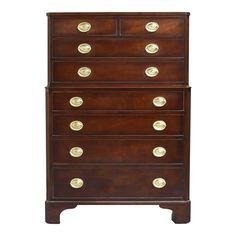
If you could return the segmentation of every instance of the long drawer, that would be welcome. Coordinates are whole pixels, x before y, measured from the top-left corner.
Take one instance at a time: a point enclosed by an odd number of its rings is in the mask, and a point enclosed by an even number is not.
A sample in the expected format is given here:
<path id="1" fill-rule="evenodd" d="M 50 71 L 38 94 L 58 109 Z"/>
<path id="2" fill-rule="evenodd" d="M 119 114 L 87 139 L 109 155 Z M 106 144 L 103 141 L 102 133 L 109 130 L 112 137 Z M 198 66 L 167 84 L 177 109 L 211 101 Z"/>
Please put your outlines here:
<path id="1" fill-rule="evenodd" d="M 55 57 L 148 57 L 184 57 L 185 52 L 184 39 L 96 39 L 85 39 L 87 40 L 77 39 L 79 40 L 64 38 L 54 39 L 52 47 L 52 56 Z M 154 53 L 150 53 L 147 51 L 156 52 Z M 83 50 L 83 53 L 79 52 Z"/>
<path id="2" fill-rule="evenodd" d="M 157 83 L 184 83 L 185 79 L 184 72 L 184 61 L 143 61 L 136 62 L 109 61 L 106 60 L 102 61 L 88 61 L 85 60 L 76 62 L 72 61 L 68 62 L 62 61 L 64 62 L 57 61 L 52 63 L 52 82 L 66 82 L 83 83 L 106 82 L 112 83 L 114 82 Z M 154 72 L 151 75 L 150 72 Z"/>
<path id="3" fill-rule="evenodd" d="M 102 138 L 98 139 L 87 139 L 78 138 L 76 139 L 72 139 L 66 140 L 62 139 L 53 139 L 52 144 L 53 153 L 52 158 L 54 163 L 92 164 L 90 163 L 97 164 L 112 163 L 123 164 L 125 163 L 144 164 L 177 163 L 183 163 L 183 152 L 184 148 L 183 143 L 183 139 L 113 139 L 106 139 Z"/>
<path id="4" fill-rule="evenodd" d="M 73 168 L 56 168 L 53 172 L 53 198 L 72 199 L 81 199 L 86 198 L 87 201 L 90 198 L 96 199 L 97 198 L 103 199 L 112 198 L 141 198 L 145 197 L 150 198 L 182 198 L 184 195 L 184 188 L 185 184 L 184 177 L 184 172 L 182 168 L 170 168 L 138 167 L 99 167 L 91 166 L 93 167 Z M 159 184 L 166 185 L 161 188 L 154 187 L 154 184 Z M 152 182 L 159 177 L 159 181 Z M 77 186 L 81 188 L 73 188 Z"/>
<path id="5" fill-rule="evenodd" d="M 100 89 L 80 90 L 70 91 L 69 89 L 66 91 L 62 90 L 53 92 L 53 110 L 58 111 L 69 111 L 92 110 L 151 110 L 155 111 L 168 110 L 176 110 L 183 111 L 183 90 L 176 90 L 152 89 L 127 90 L 115 89 L 111 90 L 107 89 Z"/>
<path id="6" fill-rule="evenodd" d="M 72 115 L 62 114 L 53 114 L 53 134 L 58 135 L 183 135 L 183 114 L 134 114 L 136 113 L 128 114 L 84 114 L 80 113 Z"/>

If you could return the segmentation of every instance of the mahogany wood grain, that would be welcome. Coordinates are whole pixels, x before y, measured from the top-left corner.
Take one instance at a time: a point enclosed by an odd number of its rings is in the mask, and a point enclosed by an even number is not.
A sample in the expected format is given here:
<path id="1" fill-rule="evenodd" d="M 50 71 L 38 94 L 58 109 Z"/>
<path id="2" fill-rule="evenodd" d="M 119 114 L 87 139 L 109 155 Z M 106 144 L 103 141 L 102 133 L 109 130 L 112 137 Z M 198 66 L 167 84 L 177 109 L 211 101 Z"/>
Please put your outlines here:
<path id="1" fill-rule="evenodd" d="M 77 203 L 71 202 L 62 202 L 50 201 L 46 201 L 45 204 L 45 221 L 48 223 L 59 224 L 60 222 L 60 215 L 63 210 L 67 209 L 71 209 L 76 207 L 77 205 Z"/>
<path id="2" fill-rule="evenodd" d="M 167 91 L 159 89 L 141 90 L 113 90 L 109 89 L 83 90 L 71 91 L 68 89 L 65 91 L 57 91 L 52 93 L 53 99 L 53 111 L 69 111 L 92 110 L 107 110 L 105 111 L 114 110 L 151 110 L 155 111 L 170 110 L 175 110 L 183 111 L 183 92 L 177 90 Z M 83 104 L 78 107 L 72 107 L 69 101 L 73 97 L 79 97 L 83 99 Z M 153 103 L 153 99 L 157 97 L 164 97 L 166 100 L 166 104 L 162 107 L 156 107 Z"/>
<path id="3" fill-rule="evenodd" d="M 87 200 L 83 199 L 79 201 L 72 200 L 74 201 L 65 201 L 61 200 L 51 201 L 46 201 L 46 205 L 45 203 L 46 209 L 45 211 L 46 215 L 46 222 L 48 223 L 59 224 L 60 222 L 60 214 L 63 210 L 68 209 L 74 208 L 78 205 L 85 205 L 89 204 L 92 205 L 103 204 L 110 205 L 108 204 L 117 205 L 140 205 L 138 204 L 147 205 L 151 205 L 149 204 L 155 205 L 159 204 L 159 207 L 172 210 L 172 221 L 175 223 L 186 223 L 190 222 L 190 205 L 191 205 L 190 201 L 171 200 L 167 201 L 159 200 L 145 200 L 147 199 L 141 200 L 136 200 L 132 201 L 128 199 L 126 200 L 98 200 L 96 201 L 87 199 Z"/>
<path id="4" fill-rule="evenodd" d="M 190 133 L 190 89 L 188 84 L 189 36 L 189 13 L 179 12 L 172 13 L 168 12 L 98 13 L 77 13 L 48 13 L 48 86 L 46 90 L 46 118 L 47 135 L 46 139 L 47 171 L 47 198 L 45 207 L 46 223 L 60 223 L 60 213 L 64 210 L 84 204 L 151 204 L 172 210 L 172 220 L 176 223 L 186 223 L 190 221 L 189 179 Z M 152 105 L 153 96 L 164 96 L 168 99 L 165 107 L 157 108 Z M 80 189 L 74 189 L 70 187 L 69 182 L 73 177 L 82 177 L 85 185 Z M 81 96 L 85 102 L 78 108 L 72 108 L 68 101 L 71 96 Z M 72 158 L 69 154 L 70 147 L 79 146 L 83 148 L 84 152 L 81 158 Z M 152 151 L 156 145 L 165 147 L 167 152 L 164 158 L 157 158 L 153 156 Z M 69 125 L 72 120 L 81 120 L 84 124 L 83 130 L 77 132 L 70 130 Z M 154 188 L 151 181 L 158 176 L 166 179 L 167 185 L 161 189 Z M 88 33 L 82 33 L 77 30 L 77 25 L 83 21 L 91 22 L 92 28 Z M 92 73 L 88 78 L 80 78 L 77 73 L 78 69 L 84 66 L 91 67 Z M 158 67 L 159 75 L 153 78 L 148 78 L 143 71 L 150 66 Z M 92 47 L 92 51 L 88 54 L 80 54 L 77 48 L 80 43 L 89 43 Z M 167 124 L 167 128 L 163 131 L 155 131 L 152 126 L 155 120 L 164 120 Z M 145 31 L 146 22 L 157 21 L 160 27 L 155 33 Z M 156 43 L 159 47 L 158 54 L 148 54 L 145 50 L 145 46 L 150 43 Z"/>
<path id="5" fill-rule="evenodd" d="M 109 199 L 113 198 L 118 200 L 119 198 L 134 199 L 139 199 L 146 198 L 159 200 L 164 197 L 166 199 L 183 199 L 184 195 L 184 184 L 183 171 L 181 168 L 173 167 L 162 168 L 146 167 L 104 167 L 92 166 L 94 167 L 66 168 L 53 168 L 53 174 L 54 184 L 53 199 L 59 199 L 70 200 L 74 199 L 79 200 L 84 198 L 88 199 L 89 198 L 95 200 Z M 75 189 L 70 186 L 70 181 L 74 178 L 81 178 L 85 184 L 79 189 Z M 155 188 L 152 183 L 154 179 L 160 177 L 166 179 L 166 186 L 162 188 Z"/>
<path id="6" fill-rule="evenodd" d="M 176 223 L 186 223 L 190 222 L 190 207 L 191 203 L 190 201 L 176 202 L 172 201 L 174 202 L 162 203 L 158 205 L 162 208 L 169 209 L 173 210 L 172 211 L 172 221 Z"/>
<path id="7" fill-rule="evenodd" d="M 183 126 L 184 126 L 182 114 L 159 114 L 155 115 L 151 114 L 139 114 L 139 115 L 131 113 L 131 114 L 91 114 L 78 113 L 68 115 L 66 114 L 53 114 L 53 135 L 72 135 L 70 136 L 78 135 L 139 135 L 183 135 Z M 167 124 L 165 129 L 161 131 L 156 131 L 153 127 L 153 123 L 158 120 L 163 120 Z M 70 123 L 75 120 L 81 121 L 83 124 L 83 128 L 79 131 L 74 131 L 70 129 Z"/>
<path id="8" fill-rule="evenodd" d="M 65 18 L 84 17 L 92 17 L 97 19 L 104 18 L 104 15 L 106 18 L 123 17 L 128 17 L 133 18 L 133 17 L 137 18 L 137 17 L 141 18 L 145 18 L 150 17 L 150 18 L 155 17 L 170 18 L 182 17 L 186 17 L 188 18 L 190 14 L 189 12 L 47 12 L 46 14 L 50 19 L 50 17 L 55 18 Z"/>
<path id="9" fill-rule="evenodd" d="M 143 61 L 124 62 L 121 59 L 119 62 L 115 61 L 99 60 L 100 61 L 88 60 L 73 62 L 75 61 L 57 61 L 52 64 L 52 81 L 55 83 L 60 82 L 83 83 L 105 82 L 114 83 L 122 82 L 143 83 L 166 83 L 171 84 L 184 83 L 185 79 L 184 74 L 184 61 L 153 61 L 149 60 Z M 92 72 L 89 77 L 83 78 L 78 75 L 78 69 L 82 67 L 89 67 Z M 153 77 L 149 77 L 145 74 L 145 70 L 149 67 L 157 67 L 159 72 L 157 76 Z"/>
<path id="10" fill-rule="evenodd" d="M 103 138 L 95 139 L 79 138 L 73 139 L 54 139 L 52 144 L 53 150 L 53 163 L 58 164 L 62 163 L 65 164 L 78 164 L 79 166 L 83 164 L 94 164 L 99 165 L 108 164 L 112 164 L 116 163 L 120 165 L 133 164 L 140 165 L 149 164 L 153 165 L 166 164 L 177 164 L 182 165 L 184 160 L 183 159 L 183 139 L 179 138 L 165 139 L 150 138 L 134 139 L 124 139 L 120 138 L 112 139 Z M 72 157 L 69 152 L 72 147 L 79 147 L 83 149 L 83 155 L 80 157 Z M 155 147 L 162 147 L 166 149 L 166 154 L 162 157 L 155 157 L 152 152 Z"/>
<path id="11" fill-rule="evenodd" d="M 183 58 L 185 53 L 184 48 L 184 40 L 180 39 L 119 39 L 115 38 L 103 39 L 85 39 L 61 38 L 59 39 L 54 39 L 53 41 L 52 56 L 55 57 L 178 57 Z M 78 46 L 83 43 L 86 43 L 90 45 L 92 49 L 89 53 L 83 54 L 78 51 Z M 149 44 L 157 44 L 159 48 L 158 53 L 150 54 L 145 51 L 145 47 Z"/>
<path id="12" fill-rule="evenodd" d="M 154 37 L 183 37 L 185 28 L 184 27 L 184 20 L 181 16 L 181 18 L 164 18 L 166 19 L 155 17 L 149 17 L 147 18 L 131 18 L 133 19 L 122 18 L 121 23 L 121 35 L 128 36 L 135 35 L 139 35 L 149 37 L 153 36 Z M 150 22 L 154 22 L 158 23 L 159 27 L 157 31 L 155 32 L 148 32 L 145 28 L 146 24 Z"/>
<path id="13" fill-rule="evenodd" d="M 53 29 L 52 34 L 55 36 L 70 36 L 87 37 L 92 35 L 93 36 L 103 36 L 101 35 L 109 36 L 116 35 L 117 27 L 117 21 L 113 19 L 105 19 L 107 18 L 100 19 L 96 19 L 89 17 L 76 17 L 72 19 L 65 18 L 57 19 L 52 20 L 52 27 Z M 87 22 L 91 24 L 91 29 L 87 32 L 80 32 L 77 28 L 79 23 L 81 23 L 82 22 Z"/>

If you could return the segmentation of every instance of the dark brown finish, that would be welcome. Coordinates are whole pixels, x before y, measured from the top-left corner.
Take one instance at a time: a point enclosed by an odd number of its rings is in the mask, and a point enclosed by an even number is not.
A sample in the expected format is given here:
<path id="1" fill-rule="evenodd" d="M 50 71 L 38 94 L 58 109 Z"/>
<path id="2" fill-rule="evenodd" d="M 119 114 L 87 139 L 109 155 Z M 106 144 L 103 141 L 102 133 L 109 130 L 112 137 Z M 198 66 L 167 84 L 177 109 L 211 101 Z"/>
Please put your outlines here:
<path id="1" fill-rule="evenodd" d="M 58 135 L 84 135 L 82 134 L 91 135 L 183 135 L 183 115 L 171 114 L 166 115 L 160 114 L 156 115 L 152 114 L 153 115 L 147 114 L 143 115 L 137 114 L 104 114 L 86 114 L 78 113 L 80 114 L 68 115 L 53 115 L 53 134 Z M 78 120 L 82 122 L 84 126 L 80 131 L 74 131 L 70 129 L 69 125 L 73 120 Z M 154 130 L 153 123 L 158 120 L 163 120 L 167 125 L 165 129 L 161 131 Z"/>
<path id="2" fill-rule="evenodd" d="M 142 199 L 144 198 L 149 199 L 154 198 L 157 200 L 164 197 L 167 199 L 183 199 L 184 195 L 184 186 L 183 169 L 174 167 L 168 168 L 133 167 L 112 167 L 114 166 L 105 167 L 89 166 L 91 167 L 69 168 L 55 168 L 53 172 L 54 185 L 53 199 L 64 199 L 70 200 L 74 199 L 78 200 L 86 198 L 95 200 L 115 199 L 121 198 L 126 199 Z M 152 185 L 152 181 L 158 177 L 163 177 L 166 181 L 166 188 L 158 189 Z M 75 177 L 83 179 L 84 183 L 83 187 L 78 189 L 72 188 L 69 183 Z"/>
<path id="3" fill-rule="evenodd" d="M 190 222 L 190 201 L 185 201 L 187 202 L 181 202 L 163 203 L 159 204 L 159 205 L 161 208 L 170 209 L 172 210 L 172 220 L 176 223 L 186 223 Z"/>
<path id="4" fill-rule="evenodd" d="M 53 39 L 53 48 L 52 52 L 54 57 L 101 57 L 176 57 L 180 58 L 184 57 L 184 40 L 180 39 L 125 39 L 112 39 L 114 38 L 106 39 L 76 39 L 78 40 L 67 38 L 59 39 Z M 145 47 L 149 44 L 153 43 L 159 45 L 159 52 L 152 54 L 150 54 L 145 51 Z M 86 43 L 90 45 L 92 49 L 89 53 L 85 54 L 81 54 L 78 50 L 78 46 L 83 43 Z"/>
<path id="5" fill-rule="evenodd" d="M 47 223 L 59 224 L 60 222 L 60 214 L 63 210 L 67 209 L 71 209 L 76 207 L 77 205 L 77 203 L 69 202 L 64 202 L 50 201 L 46 201 L 45 204 L 45 219 Z"/>
<path id="6" fill-rule="evenodd" d="M 131 164 L 142 165 L 146 164 L 157 165 L 161 163 L 166 164 L 176 164 L 182 165 L 184 160 L 183 159 L 183 139 L 180 138 L 170 139 L 145 138 L 141 139 L 122 139 L 114 138 L 116 139 L 104 138 L 88 138 L 81 137 L 74 139 L 57 139 L 53 140 L 53 162 L 57 164 L 63 163 L 66 164 L 80 165 L 85 164 L 94 164 L 99 165 L 116 163 L 121 165 L 122 164 Z M 70 155 L 69 152 L 72 147 L 81 147 L 83 150 L 83 156 L 75 158 Z M 156 147 L 164 147 L 168 152 L 162 157 L 155 157 L 151 151 Z"/>
<path id="7" fill-rule="evenodd" d="M 150 18 L 141 18 L 143 19 L 138 18 L 134 18 L 130 19 L 126 18 L 121 20 L 121 35 L 128 36 L 136 35 L 140 35 L 148 37 L 152 36 L 155 37 L 184 37 L 184 19 L 182 18 L 164 18 L 166 19 L 155 17 L 157 18 L 153 18 L 149 17 Z M 146 24 L 150 22 L 158 22 L 159 26 L 160 26 L 158 30 L 155 32 L 148 32 L 145 28 Z"/>
<path id="8" fill-rule="evenodd" d="M 152 17 L 164 18 L 168 18 L 173 17 L 171 18 L 182 17 L 189 17 L 190 13 L 188 12 L 68 12 L 48 12 L 46 15 L 49 17 L 56 18 L 60 17 L 61 18 L 75 18 L 73 17 L 79 18 L 83 17 L 84 18 L 92 17 L 97 19 L 104 18 L 104 15 L 106 19 L 109 18 L 115 18 L 119 19 L 123 17 L 148 18 L 146 17 L 154 18 Z"/>
<path id="9" fill-rule="evenodd" d="M 172 209 L 172 220 L 176 223 L 188 223 L 190 218 L 189 181 L 190 122 L 190 89 L 188 85 L 188 13 L 48 13 L 48 86 L 46 90 L 47 106 L 47 182 L 46 223 L 59 223 L 60 214 L 63 210 L 75 207 L 82 204 L 156 204 L 163 208 Z M 89 43 L 93 49 L 87 54 L 80 54 L 77 48 L 80 43 Z M 83 129 L 79 131 L 72 131 L 69 126 L 72 120 L 79 120 L 83 122 Z M 160 50 L 154 54 L 148 54 L 145 50 L 145 46 L 150 43 L 157 43 Z M 153 121 L 162 120 L 168 125 L 164 131 L 153 130 Z M 159 73 L 156 77 L 150 78 L 145 75 L 146 67 L 158 67 Z M 84 183 L 83 188 L 75 189 L 69 185 L 72 178 L 81 178 Z M 78 31 L 77 27 L 80 22 L 89 22 L 92 26 L 91 30 L 85 33 Z M 159 28 L 155 33 L 146 32 L 145 25 L 149 22 L 158 22 Z M 80 77 L 77 72 L 80 67 L 89 67 L 92 71 L 91 75 L 86 78 Z M 162 107 L 153 106 L 153 99 L 158 96 L 166 97 L 167 103 Z M 75 96 L 83 98 L 83 104 L 79 107 L 72 107 L 68 101 Z M 166 186 L 162 188 L 155 188 L 151 182 L 156 178 L 165 178 Z M 162 147 L 166 149 L 166 154 L 162 157 L 155 157 L 152 152 L 155 147 Z M 71 157 L 70 150 L 74 147 L 79 147 L 83 149 L 82 157 Z"/>
<path id="10" fill-rule="evenodd" d="M 69 19 L 64 19 L 66 18 L 60 19 L 56 19 L 52 21 L 52 26 L 53 32 L 51 33 L 55 36 L 77 36 L 81 37 L 86 36 L 84 37 L 91 36 L 100 36 L 104 35 L 109 36 L 116 35 L 116 28 L 117 28 L 116 24 L 117 24 L 116 20 L 112 19 L 101 19 L 87 18 L 83 18 L 75 17 L 77 18 Z M 88 32 L 80 32 L 77 28 L 78 24 L 82 22 L 87 22 L 91 24 L 91 30 Z"/>
<path id="11" fill-rule="evenodd" d="M 178 89 L 170 91 L 167 91 L 163 89 L 135 90 L 117 90 L 105 89 L 76 90 L 70 92 L 68 88 L 67 91 L 53 92 L 53 111 L 63 111 L 61 110 L 69 111 L 94 110 L 152 110 L 157 112 L 160 111 L 176 110 L 183 111 L 183 91 Z M 83 100 L 83 104 L 79 107 L 75 107 L 71 106 L 69 102 L 72 97 L 81 97 Z M 160 96 L 165 98 L 167 102 L 163 107 L 156 107 L 153 103 L 153 99 Z"/>
<path id="12" fill-rule="evenodd" d="M 137 83 L 174 83 L 172 84 L 180 83 L 184 83 L 185 79 L 184 74 L 184 65 L 185 65 L 183 61 L 146 61 L 132 62 L 128 61 L 124 62 L 108 61 L 89 61 L 84 60 L 79 62 L 62 62 L 58 61 L 53 64 L 53 77 L 52 75 L 53 82 L 63 82 L 86 83 L 103 82 L 116 83 L 120 82 L 124 83 L 128 82 Z M 77 72 L 80 67 L 88 67 L 92 69 L 92 72 L 90 76 L 85 78 L 79 76 Z M 158 68 L 159 72 L 157 76 L 153 77 L 149 77 L 145 74 L 145 70 L 149 67 L 154 67 Z M 104 65 L 101 67 L 101 63 Z"/>

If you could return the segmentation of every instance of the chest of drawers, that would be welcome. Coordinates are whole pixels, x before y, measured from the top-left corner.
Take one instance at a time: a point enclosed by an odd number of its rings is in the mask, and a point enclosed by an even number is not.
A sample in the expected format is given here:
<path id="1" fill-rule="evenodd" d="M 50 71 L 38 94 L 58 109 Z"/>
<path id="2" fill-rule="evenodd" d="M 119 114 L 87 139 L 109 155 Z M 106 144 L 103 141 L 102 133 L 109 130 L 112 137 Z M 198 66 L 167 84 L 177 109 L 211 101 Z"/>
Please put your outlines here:
<path id="1" fill-rule="evenodd" d="M 190 88 L 188 84 L 188 23 L 189 13 L 48 13 L 48 85 L 46 89 L 47 123 L 47 182 L 46 223 L 59 223 L 61 211 L 83 204 L 152 204 L 172 210 L 172 220 L 176 223 L 188 223 L 190 218 L 189 181 L 190 111 Z"/>

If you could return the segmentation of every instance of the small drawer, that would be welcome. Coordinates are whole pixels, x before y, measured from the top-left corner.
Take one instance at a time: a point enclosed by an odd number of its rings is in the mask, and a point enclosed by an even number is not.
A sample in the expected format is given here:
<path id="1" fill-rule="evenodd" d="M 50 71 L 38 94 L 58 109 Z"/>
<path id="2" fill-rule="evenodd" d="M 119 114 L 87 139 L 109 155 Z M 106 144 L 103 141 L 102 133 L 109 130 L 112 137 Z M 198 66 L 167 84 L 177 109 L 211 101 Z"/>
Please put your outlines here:
<path id="1" fill-rule="evenodd" d="M 112 113 L 108 114 L 103 114 L 99 113 L 95 114 L 89 114 L 79 113 L 81 114 L 67 115 L 60 115 L 54 114 L 53 119 L 53 134 L 58 135 L 183 135 L 183 114 L 147 114 L 145 115 L 136 113 L 128 114 L 116 114 Z"/>
<path id="2" fill-rule="evenodd" d="M 183 139 L 126 139 L 108 139 L 104 138 L 96 139 L 78 138 L 80 139 L 72 139 L 68 140 L 54 139 L 53 141 L 53 156 L 52 154 L 53 163 L 71 163 L 80 165 L 89 163 L 96 164 L 120 163 L 133 164 L 147 164 L 149 163 L 153 165 L 163 163 L 183 163 Z"/>
<path id="3" fill-rule="evenodd" d="M 184 19 L 182 18 L 133 18 L 131 19 L 122 19 L 121 22 L 121 34 L 125 36 L 140 35 L 144 36 L 165 37 L 184 37 L 185 30 L 184 23 Z"/>
<path id="4" fill-rule="evenodd" d="M 125 83 L 129 82 L 142 83 L 184 83 L 185 79 L 184 71 L 185 65 L 184 61 L 159 61 L 152 62 L 154 61 L 146 62 L 148 61 L 136 62 L 118 62 L 106 61 L 100 62 L 92 61 L 70 62 L 61 62 L 57 61 L 52 63 L 52 78 L 54 83 L 70 82 L 77 83 L 100 83 L 104 82 L 115 83 Z M 155 71 L 151 74 L 150 73 L 150 69 L 154 70 L 153 67 Z"/>
<path id="5" fill-rule="evenodd" d="M 110 90 L 102 89 L 89 89 L 91 90 L 61 91 L 53 91 L 53 111 L 63 111 L 61 110 L 69 111 L 92 110 L 152 110 L 156 111 L 165 110 L 183 110 L 183 91 L 179 90 L 170 91 L 161 89 L 131 90 L 126 90 L 108 89 Z"/>
<path id="6" fill-rule="evenodd" d="M 64 18 L 60 19 L 53 19 L 52 24 L 52 34 L 55 36 L 80 36 L 78 37 L 87 36 L 109 36 L 116 35 L 117 29 L 117 24 L 116 20 L 112 19 L 101 19 L 81 18 L 77 18 L 69 19 Z"/>
<path id="7" fill-rule="evenodd" d="M 53 57 L 184 57 L 185 51 L 184 40 L 180 39 L 116 39 L 100 39 L 94 40 L 88 39 L 84 40 L 64 39 L 54 39 L 52 47 L 53 49 L 52 53 Z"/>
<path id="8" fill-rule="evenodd" d="M 106 167 L 90 166 L 92 167 L 70 168 L 55 168 L 53 172 L 53 198 L 58 199 L 77 199 L 86 200 L 100 198 L 98 199 L 125 198 L 169 198 L 183 198 L 185 189 L 184 172 L 182 168 L 158 168 L 141 166 L 143 167 Z"/>

